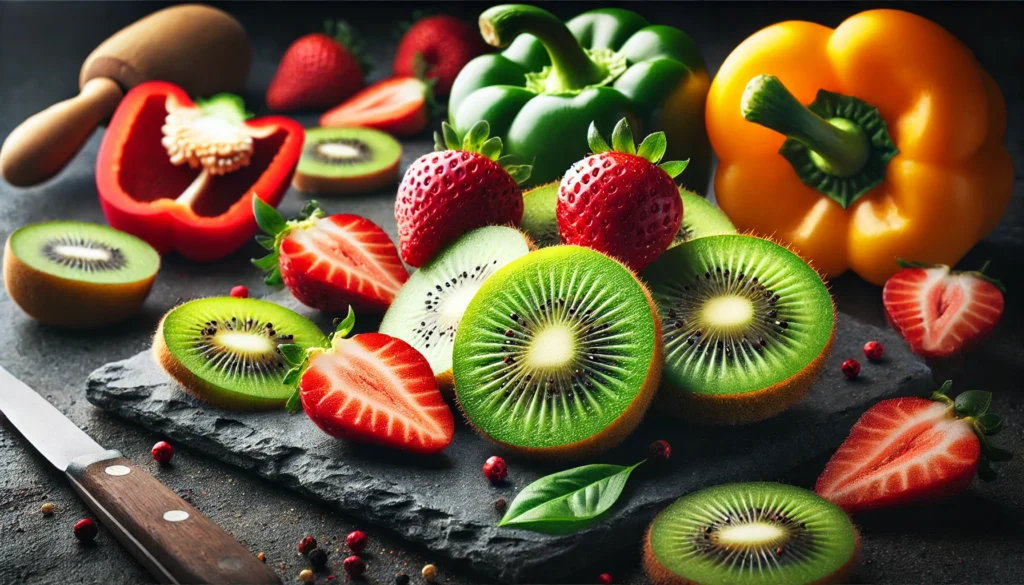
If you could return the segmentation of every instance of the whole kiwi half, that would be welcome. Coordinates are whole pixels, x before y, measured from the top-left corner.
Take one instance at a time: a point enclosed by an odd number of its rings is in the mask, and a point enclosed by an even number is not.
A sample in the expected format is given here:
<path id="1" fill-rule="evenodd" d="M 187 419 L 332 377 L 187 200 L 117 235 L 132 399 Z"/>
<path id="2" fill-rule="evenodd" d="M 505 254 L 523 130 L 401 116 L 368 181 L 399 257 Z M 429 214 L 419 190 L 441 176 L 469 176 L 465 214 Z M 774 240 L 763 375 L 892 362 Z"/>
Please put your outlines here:
<path id="1" fill-rule="evenodd" d="M 350 127 L 346 128 L 312 128 L 305 131 L 305 145 L 293 179 L 294 188 L 304 192 L 331 195 L 355 194 L 378 190 L 398 182 L 399 176 L 399 165 L 402 153 L 401 144 L 388 134 L 374 129 Z"/>
<path id="2" fill-rule="evenodd" d="M 160 256 L 150 245 L 136 237 L 105 226 L 73 221 L 53 221 L 26 226 L 15 230 L 7 240 L 4 253 L 4 279 L 9 296 L 30 316 L 42 322 L 59 326 L 81 328 L 111 324 L 138 313 L 150 291 L 161 263 Z"/>
<path id="3" fill-rule="evenodd" d="M 393 301 L 381 323 L 380 332 L 402 339 L 422 353 L 427 359 L 442 390 L 450 390 L 453 384 L 452 371 L 452 351 L 458 326 L 467 307 L 485 280 L 514 259 L 524 256 L 530 251 L 531 241 L 519 230 L 504 226 L 487 226 L 472 231 L 460 237 L 412 275 Z"/>
<path id="4" fill-rule="evenodd" d="M 663 321 L 665 354 L 664 391 L 659 394 L 660 410 L 691 420 L 711 424 L 740 424 L 759 421 L 784 411 L 801 399 L 821 372 L 834 340 L 835 312 L 832 298 L 818 273 L 793 252 L 768 240 L 746 235 L 718 235 L 695 239 L 672 248 L 644 271 Z"/>
<path id="5" fill-rule="evenodd" d="M 641 282 L 622 264 L 597 252 L 576 246 L 556 246 L 532 252 L 511 262 L 486 281 L 468 307 L 455 337 L 453 368 L 457 400 L 470 424 L 485 436 L 512 451 L 532 457 L 555 459 L 576 459 L 591 456 L 617 444 L 635 429 L 649 406 L 659 382 L 662 365 L 660 325 L 653 302 Z"/>
<path id="6" fill-rule="evenodd" d="M 653 585 L 731 585 L 740 583 L 750 585 L 848 583 L 856 562 L 859 546 L 859 536 L 847 515 L 838 507 L 807 490 L 778 483 L 741 483 L 716 486 L 685 495 L 658 514 L 648 530 L 643 544 L 643 567 Z"/>
<path id="7" fill-rule="evenodd" d="M 191 394 L 218 407 L 236 409 L 265 409 L 282 407 L 295 389 L 283 383 L 283 378 L 290 367 L 277 347 L 282 344 L 295 344 L 304 349 L 327 346 L 327 338 L 315 324 L 291 310 L 269 302 L 253 299 L 226 297 L 214 297 L 187 302 L 172 309 L 161 320 L 153 341 L 154 356 L 160 365 Z"/>

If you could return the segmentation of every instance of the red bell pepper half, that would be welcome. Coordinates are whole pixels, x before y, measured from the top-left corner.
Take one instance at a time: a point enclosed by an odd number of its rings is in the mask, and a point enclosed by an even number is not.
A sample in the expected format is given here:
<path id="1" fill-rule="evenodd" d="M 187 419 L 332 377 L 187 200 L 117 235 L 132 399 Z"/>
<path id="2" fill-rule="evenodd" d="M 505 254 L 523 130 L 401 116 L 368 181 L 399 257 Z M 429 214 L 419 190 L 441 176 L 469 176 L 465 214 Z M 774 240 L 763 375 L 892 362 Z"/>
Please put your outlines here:
<path id="1" fill-rule="evenodd" d="M 224 257 L 242 246 L 258 229 L 252 213 L 252 196 L 257 196 L 275 208 L 285 194 L 302 150 L 305 130 L 295 121 L 278 115 L 249 120 L 239 97 L 224 93 L 194 103 L 182 89 L 170 83 L 156 81 L 139 84 L 123 98 L 106 131 L 97 160 L 96 179 L 101 204 L 110 226 L 142 238 L 162 254 L 174 250 L 195 261 L 211 261 Z"/>

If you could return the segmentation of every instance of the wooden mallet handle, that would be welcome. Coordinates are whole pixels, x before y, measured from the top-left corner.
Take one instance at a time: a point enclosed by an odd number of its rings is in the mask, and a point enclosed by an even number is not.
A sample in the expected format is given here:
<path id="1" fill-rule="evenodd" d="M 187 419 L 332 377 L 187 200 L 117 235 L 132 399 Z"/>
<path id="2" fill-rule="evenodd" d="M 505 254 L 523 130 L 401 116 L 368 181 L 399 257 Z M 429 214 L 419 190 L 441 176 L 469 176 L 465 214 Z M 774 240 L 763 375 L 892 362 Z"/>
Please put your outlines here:
<path id="1" fill-rule="evenodd" d="M 77 96 L 55 104 L 25 120 L 6 138 L 0 151 L 0 173 L 6 181 L 15 186 L 29 186 L 42 182 L 57 173 L 80 149 L 100 122 L 110 117 L 117 107 L 124 93 L 116 82 L 108 78 L 97 77 L 88 81 Z"/>

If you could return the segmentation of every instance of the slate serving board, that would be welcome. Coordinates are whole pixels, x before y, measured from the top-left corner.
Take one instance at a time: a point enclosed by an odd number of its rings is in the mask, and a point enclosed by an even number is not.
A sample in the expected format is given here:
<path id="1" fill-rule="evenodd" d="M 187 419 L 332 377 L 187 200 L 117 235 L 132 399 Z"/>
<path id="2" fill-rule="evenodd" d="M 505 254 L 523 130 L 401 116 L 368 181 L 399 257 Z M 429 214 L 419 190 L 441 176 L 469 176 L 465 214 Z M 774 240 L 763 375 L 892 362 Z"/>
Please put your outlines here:
<path id="1" fill-rule="evenodd" d="M 389 529 L 490 579 L 503 582 L 558 582 L 585 574 L 609 555 L 621 553 L 624 543 L 638 543 L 647 524 L 660 509 L 683 494 L 705 486 L 734 481 L 774 479 L 798 465 L 837 447 L 857 417 L 878 399 L 920 392 L 931 383 L 929 369 L 914 357 L 893 334 L 840 315 L 835 349 L 822 377 L 801 404 L 772 420 L 740 428 L 701 428 L 650 415 L 637 432 L 624 443 L 598 461 L 629 465 L 643 458 L 651 441 L 666 438 L 674 448 L 670 466 L 659 471 L 642 464 L 609 517 L 599 524 L 573 535 L 555 536 L 498 527 L 494 501 L 501 496 L 511 502 L 517 491 L 543 475 L 572 466 L 539 464 L 509 456 L 510 478 L 505 486 L 491 487 L 480 471 L 485 458 L 500 451 L 460 423 L 453 444 L 441 455 L 425 458 L 339 441 L 325 435 L 303 414 L 233 412 L 207 407 L 186 394 L 157 367 L 149 351 L 103 366 L 89 376 L 86 398 L 94 405 L 231 464 L 244 468 L 378 527 Z M 872 339 L 884 342 L 888 358 L 880 364 L 863 363 L 862 344 Z M 839 373 L 839 364 L 848 357 L 860 358 L 865 368 L 858 381 L 846 381 Z M 298 305 L 285 291 L 268 298 L 316 318 L 326 328 L 328 319 Z M 363 322 L 357 329 L 368 330 L 374 324 Z"/>

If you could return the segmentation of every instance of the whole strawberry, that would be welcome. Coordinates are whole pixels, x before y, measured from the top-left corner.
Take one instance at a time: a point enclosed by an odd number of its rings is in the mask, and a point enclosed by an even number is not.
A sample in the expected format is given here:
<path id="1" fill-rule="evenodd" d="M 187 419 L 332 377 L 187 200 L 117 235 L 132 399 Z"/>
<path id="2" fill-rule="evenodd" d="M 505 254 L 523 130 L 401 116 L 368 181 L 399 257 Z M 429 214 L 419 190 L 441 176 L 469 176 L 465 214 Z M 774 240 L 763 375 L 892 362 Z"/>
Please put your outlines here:
<path id="1" fill-rule="evenodd" d="M 523 212 L 523 199 L 519 184 L 529 178 L 531 166 L 509 164 L 509 157 L 501 157 L 502 142 L 498 137 L 488 138 L 489 124 L 480 120 L 462 139 L 447 122 L 442 125 L 443 135 L 435 132 L 435 145 L 438 151 L 419 157 L 407 170 L 398 190 L 395 212 L 402 258 L 410 265 L 419 267 L 436 255 L 445 245 L 471 230 L 487 225 L 520 224 Z"/>
<path id="2" fill-rule="evenodd" d="M 461 69 L 472 59 L 488 50 L 488 46 L 475 28 L 463 21 L 449 15 L 436 15 L 418 19 L 404 34 L 399 44 L 393 65 L 394 75 L 404 77 L 411 76 L 435 80 L 434 93 L 438 96 L 447 96 L 455 79 Z"/>
<path id="3" fill-rule="evenodd" d="M 904 269 L 892 276 L 884 285 L 882 297 L 887 319 L 908 344 L 914 354 L 932 360 L 948 359 L 970 350 L 989 336 L 999 321 L 1004 308 L 1003 288 L 1000 282 L 984 274 L 987 264 L 981 270 L 968 272 L 952 272 L 948 266 L 899 261 Z"/>
<path id="4" fill-rule="evenodd" d="M 357 57 L 358 46 L 347 23 L 328 21 L 325 26 L 326 32 L 309 34 L 298 39 L 288 48 L 267 91 L 266 100 L 268 108 L 278 111 L 288 111 L 308 109 L 325 109 L 339 104 L 364 86 L 364 71 Z"/>
<path id="5" fill-rule="evenodd" d="M 604 140 L 592 122 L 587 139 L 593 154 L 576 163 L 567 171 L 560 184 L 556 212 L 562 243 L 589 247 L 621 261 L 635 271 L 639 272 L 663 253 L 673 241 L 683 218 L 682 203 L 673 179 L 685 169 L 687 163 L 677 161 L 658 164 L 665 152 L 666 140 L 663 132 L 651 134 L 637 147 L 626 119 L 622 119 L 613 131 L 611 148 Z"/>

